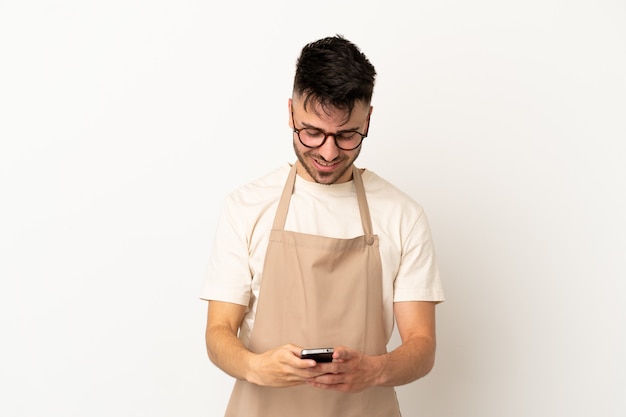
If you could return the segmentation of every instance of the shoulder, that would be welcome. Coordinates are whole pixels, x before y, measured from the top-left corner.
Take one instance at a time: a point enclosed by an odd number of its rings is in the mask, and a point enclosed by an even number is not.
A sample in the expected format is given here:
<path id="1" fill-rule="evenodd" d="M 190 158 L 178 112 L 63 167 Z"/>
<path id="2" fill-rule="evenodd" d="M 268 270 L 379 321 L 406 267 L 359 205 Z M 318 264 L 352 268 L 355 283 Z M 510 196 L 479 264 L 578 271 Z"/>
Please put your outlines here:
<path id="1" fill-rule="evenodd" d="M 270 200 L 276 200 L 280 195 L 284 186 L 290 167 L 288 164 L 286 164 L 258 178 L 231 191 L 226 197 L 226 205 L 233 205 L 242 207 L 251 206 L 256 206 Z"/>
<path id="2" fill-rule="evenodd" d="M 362 176 L 368 200 L 371 205 L 383 205 L 386 210 L 399 211 L 409 214 L 413 217 L 420 217 L 424 211 L 421 205 L 409 195 L 387 180 L 370 170 L 364 170 Z"/>
<path id="3" fill-rule="evenodd" d="M 286 164 L 266 174 L 231 191 L 224 199 L 222 205 L 222 222 L 226 222 L 236 229 L 240 232 L 249 235 L 259 226 L 271 221 L 271 218 L 275 212 L 283 188 L 290 169 L 290 165 Z"/>

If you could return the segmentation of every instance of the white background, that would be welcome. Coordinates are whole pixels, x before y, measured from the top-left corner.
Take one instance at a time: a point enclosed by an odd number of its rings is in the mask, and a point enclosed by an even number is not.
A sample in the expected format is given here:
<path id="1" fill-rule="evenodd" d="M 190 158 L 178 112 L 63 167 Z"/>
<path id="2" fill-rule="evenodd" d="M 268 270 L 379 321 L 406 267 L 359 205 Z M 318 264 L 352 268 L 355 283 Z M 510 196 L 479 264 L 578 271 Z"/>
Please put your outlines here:
<path id="1" fill-rule="evenodd" d="M 438 308 L 438 359 L 432 374 L 398 390 L 405 416 L 457 417 L 622 416 L 626 414 L 625 322 L 626 182 L 626 4 L 621 0 L 439 1 L 247 1 L 237 2 L 121 0 L 117 1 L 0 1 L 0 416 L 221 416 L 233 381 L 209 363 L 204 350 L 205 303 L 197 299 L 221 201 L 234 188 L 294 159 L 287 111 L 295 60 L 304 43 L 339 32 L 360 46 L 379 71 L 371 130 L 358 163 L 391 180 L 422 204 L 430 217 L 448 300 Z"/>

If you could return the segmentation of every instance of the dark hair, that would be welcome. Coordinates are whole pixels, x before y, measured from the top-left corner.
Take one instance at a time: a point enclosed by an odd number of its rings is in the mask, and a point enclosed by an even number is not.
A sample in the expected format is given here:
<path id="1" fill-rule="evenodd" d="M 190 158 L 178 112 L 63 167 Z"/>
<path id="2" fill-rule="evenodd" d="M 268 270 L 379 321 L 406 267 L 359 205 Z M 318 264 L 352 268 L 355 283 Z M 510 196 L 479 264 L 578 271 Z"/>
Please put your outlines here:
<path id="1" fill-rule="evenodd" d="M 319 39 L 304 46 L 297 61 L 293 90 L 294 94 L 304 98 L 304 108 L 313 101 L 319 103 L 324 110 L 334 108 L 346 110 L 351 114 L 356 101 L 362 101 L 369 104 L 373 94 L 376 72 L 374 67 L 358 47 L 340 35 Z"/>

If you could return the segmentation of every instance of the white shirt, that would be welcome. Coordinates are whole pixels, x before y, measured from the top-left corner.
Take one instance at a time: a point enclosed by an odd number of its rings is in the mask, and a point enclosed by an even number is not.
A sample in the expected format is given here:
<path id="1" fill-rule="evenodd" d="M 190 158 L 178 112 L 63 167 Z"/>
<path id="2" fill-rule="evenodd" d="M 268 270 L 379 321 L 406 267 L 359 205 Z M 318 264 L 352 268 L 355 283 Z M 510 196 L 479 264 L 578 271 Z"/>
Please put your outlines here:
<path id="1" fill-rule="evenodd" d="M 209 259 L 208 273 L 199 297 L 206 300 L 217 300 L 244 305 L 248 307 L 239 335 L 246 347 L 253 327 L 262 279 L 265 254 L 279 199 L 290 169 L 288 164 L 242 187 L 226 196 Z M 427 218 L 422 208 L 408 196 L 370 170 L 365 170 L 362 175 L 373 226 L 373 233 L 378 236 L 382 266 L 384 321 L 389 339 L 393 329 L 393 303 L 401 301 L 445 301 Z M 317 184 L 297 176 L 284 230 L 337 238 L 352 238 L 364 235 L 353 181 L 331 185 Z"/>

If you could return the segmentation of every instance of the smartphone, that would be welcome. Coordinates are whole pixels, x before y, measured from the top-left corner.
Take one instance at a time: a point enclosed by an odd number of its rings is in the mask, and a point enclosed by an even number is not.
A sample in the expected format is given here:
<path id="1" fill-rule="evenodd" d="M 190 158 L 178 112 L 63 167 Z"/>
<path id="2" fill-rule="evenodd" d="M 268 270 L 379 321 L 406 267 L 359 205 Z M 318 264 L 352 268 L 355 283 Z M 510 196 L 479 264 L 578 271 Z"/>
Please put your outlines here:
<path id="1" fill-rule="evenodd" d="M 332 357 L 334 350 L 333 348 L 317 348 L 313 349 L 303 349 L 301 352 L 301 359 L 312 359 L 318 362 L 332 362 Z"/>

